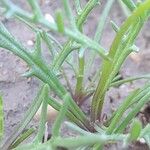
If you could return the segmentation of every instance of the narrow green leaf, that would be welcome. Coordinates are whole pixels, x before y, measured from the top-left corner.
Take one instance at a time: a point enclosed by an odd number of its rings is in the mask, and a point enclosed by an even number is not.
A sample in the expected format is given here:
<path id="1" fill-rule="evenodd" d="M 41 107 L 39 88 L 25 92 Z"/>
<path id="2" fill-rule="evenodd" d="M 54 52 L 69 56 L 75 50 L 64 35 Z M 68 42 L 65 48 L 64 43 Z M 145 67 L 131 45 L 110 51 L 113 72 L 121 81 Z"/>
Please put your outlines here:
<path id="1" fill-rule="evenodd" d="M 34 72 L 31 68 L 30 70 L 22 74 L 23 77 L 27 77 L 28 78 L 33 76 L 34 74 Z"/>
<path id="2" fill-rule="evenodd" d="M 140 134 L 142 129 L 142 125 L 140 121 L 138 119 L 134 119 L 131 126 L 130 134 L 128 140 L 129 141 L 133 141 L 137 140 Z"/>
<path id="3" fill-rule="evenodd" d="M 150 91 L 150 87 L 149 84 L 146 84 L 143 88 L 135 90 L 136 93 L 137 90 L 137 94 L 135 93 L 135 96 L 134 94 L 132 99 L 128 99 L 132 93 L 134 93 L 133 91 L 130 95 L 129 93 L 129 95 L 126 99 L 125 101 L 124 99 L 124 101 L 117 110 L 118 111 L 113 112 L 112 116 L 107 120 L 105 124 L 106 126 L 110 125 L 111 122 L 114 122 L 112 120 L 116 114 L 117 117 L 117 112 L 119 114 L 118 110 L 123 108 L 121 107 L 124 107 L 126 104 L 126 108 L 123 110 L 126 111 L 131 108 L 132 109 L 137 102 Z M 115 123 L 117 124 L 120 122 Z M 112 129 L 115 130 L 115 129 L 116 128 Z M 117 125 L 116 126 L 117 128 Z"/>
<path id="4" fill-rule="evenodd" d="M 70 122 L 65 122 L 65 123 L 68 127 L 68 128 L 72 129 L 72 130 L 77 132 L 83 135 L 87 135 L 92 133 L 86 131 L 74 124 Z"/>
<path id="5" fill-rule="evenodd" d="M 111 20 L 110 22 L 113 29 L 116 33 L 118 32 L 120 28 L 119 28 L 115 22 Z"/>
<path id="6" fill-rule="evenodd" d="M 114 82 L 110 84 L 110 87 L 117 86 L 119 86 L 125 83 L 132 82 L 136 80 L 145 79 L 150 79 L 150 75 L 140 75 L 142 76 L 133 77 L 121 80 L 117 81 Z"/>
<path id="7" fill-rule="evenodd" d="M 17 146 L 18 148 L 18 144 L 19 145 L 25 140 L 28 138 L 30 137 L 28 136 L 30 136 L 36 131 L 34 130 L 36 129 L 32 128 L 30 129 L 29 129 L 20 135 L 20 137 L 9 147 L 12 149 L 16 148 Z"/>
<path id="8" fill-rule="evenodd" d="M 113 29 L 116 33 L 119 32 L 120 29 L 114 21 L 109 22 L 111 23 Z M 135 45 L 133 44 L 130 49 L 134 52 L 138 52 L 139 50 L 139 48 Z M 119 0 L 119 1 L 120 1 L 121 0 Z"/>
<path id="9" fill-rule="evenodd" d="M 124 101 L 115 113 L 115 117 L 114 115 L 107 130 L 108 135 L 109 134 L 113 132 L 122 118 L 122 117 L 124 113 L 127 109 L 133 98 L 139 93 L 139 89 L 134 91 L 130 94 L 129 95 Z"/>
<path id="10" fill-rule="evenodd" d="M 64 96 L 64 103 L 61 108 L 58 116 L 56 119 L 56 120 L 53 125 L 52 133 L 53 137 L 55 137 L 59 136 L 60 133 L 59 133 L 62 122 L 63 121 L 67 111 L 68 107 L 70 103 L 69 100 L 70 102 L 70 97 L 68 94 Z"/>
<path id="11" fill-rule="evenodd" d="M 42 38 L 43 40 L 46 44 L 48 48 L 48 50 L 49 50 L 52 57 L 52 61 L 54 58 L 55 54 L 53 46 L 53 41 L 49 38 L 48 34 L 44 31 L 40 34 L 42 34 Z M 58 46 L 60 46 L 60 43 L 58 43 Z M 57 42 L 57 41 L 56 40 L 56 42 Z"/>
<path id="12" fill-rule="evenodd" d="M 122 0 L 123 2 L 131 12 L 136 8 L 136 6 L 134 2 L 132 1 L 134 0 Z"/>
<path id="13" fill-rule="evenodd" d="M 34 54 L 37 58 L 40 57 L 41 57 L 41 35 L 39 31 L 36 35 L 35 48 L 34 47 L 35 52 L 34 50 Z"/>
<path id="14" fill-rule="evenodd" d="M 43 17 L 40 7 L 38 3 L 38 1 L 32 0 L 28 0 L 28 2 L 30 5 L 32 9 L 34 15 L 34 19 L 33 17 L 34 21 L 38 22 L 37 21 L 39 20 L 41 20 L 39 19 Z"/>
<path id="15" fill-rule="evenodd" d="M 97 27 L 95 33 L 94 37 L 94 41 L 99 42 L 101 43 L 103 32 L 106 24 L 107 18 L 112 7 L 114 2 L 114 0 L 107 0 L 106 4 L 102 13 L 100 16 Z M 87 69 L 91 68 L 92 65 L 94 61 L 94 59 L 96 56 L 96 52 L 92 51 L 91 50 L 91 55 L 89 59 L 89 62 L 87 66 Z"/>
<path id="16" fill-rule="evenodd" d="M 124 120 L 123 119 L 120 125 L 119 125 L 115 131 L 115 133 L 122 133 L 127 126 L 130 122 L 137 114 L 146 103 L 149 102 L 150 92 L 148 92 L 144 95 L 143 96 L 134 106 L 135 107 L 132 107 L 131 111 L 128 113 Z"/>
<path id="17" fill-rule="evenodd" d="M 67 138 L 55 137 L 57 138 L 53 141 L 53 145 L 57 146 L 61 146 L 66 148 L 71 149 L 83 146 L 93 146 L 95 144 L 105 143 L 110 142 L 123 141 L 121 140 L 127 136 L 121 134 L 115 135 L 111 134 L 113 135 L 107 135 L 95 134 L 91 134 L 89 135 L 80 136 Z"/>
<path id="18" fill-rule="evenodd" d="M 131 14 L 132 13 L 129 9 L 124 3 L 122 0 L 118 0 L 119 5 L 120 5 L 122 10 L 123 10 L 124 15 L 125 13 L 125 17 L 129 17 Z"/>
<path id="19" fill-rule="evenodd" d="M 101 0 L 89 0 L 86 4 L 84 8 L 83 7 L 82 11 L 80 15 L 78 15 L 77 20 L 77 26 L 80 32 L 81 30 L 81 29 L 88 16 L 93 9 Z"/>
<path id="20" fill-rule="evenodd" d="M 73 15 L 71 7 L 69 3 L 70 3 L 69 0 L 62 0 L 64 8 L 65 13 L 70 22 L 71 26 L 73 30 L 77 30 L 77 28 L 74 16 Z"/>
<path id="21" fill-rule="evenodd" d="M 107 0 L 107 2 L 101 15 L 99 21 L 97 28 L 95 33 L 94 40 L 98 42 L 101 41 L 103 30 L 104 30 L 107 18 L 110 11 L 114 2 L 114 0 Z"/>
<path id="22" fill-rule="evenodd" d="M 47 103 L 48 97 L 49 87 L 46 83 L 45 88 L 45 95 L 43 95 L 42 110 L 41 111 L 40 120 L 38 132 L 34 142 L 37 143 L 42 143 L 42 141 L 45 131 L 45 127 L 47 116 L 47 107 L 48 101 Z"/>
<path id="23" fill-rule="evenodd" d="M 58 29 L 59 32 L 62 33 L 64 32 L 64 21 L 61 10 L 57 10 L 56 13 L 56 22 Z"/>
<path id="24" fill-rule="evenodd" d="M 130 143 L 133 142 L 137 141 L 137 140 L 139 137 L 142 129 L 142 125 L 140 121 L 137 119 L 133 119 L 132 123 L 131 128 L 128 135 L 123 141 L 123 148 L 126 149 L 128 149 L 126 148 L 130 145 L 128 144 L 132 144 Z"/>

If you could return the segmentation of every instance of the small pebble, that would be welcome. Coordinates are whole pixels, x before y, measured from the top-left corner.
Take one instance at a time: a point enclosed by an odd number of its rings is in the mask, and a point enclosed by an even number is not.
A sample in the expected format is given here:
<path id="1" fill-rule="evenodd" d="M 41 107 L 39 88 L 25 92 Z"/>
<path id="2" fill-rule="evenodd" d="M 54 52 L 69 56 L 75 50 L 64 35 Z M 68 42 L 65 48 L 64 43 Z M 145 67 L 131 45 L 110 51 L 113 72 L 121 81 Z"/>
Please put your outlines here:
<path id="1" fill-rule="evenodd" d="M 146 142 L 144 138 L 140 138 L 139 141 L 140 143 L 145 144 Z"/>
<path id="2" fill-rule="evenodd" d="M 51 23 L 55 23 L 54 19 L 50 14 L 46 13 L 45 15 L 45 19 Z"/>
<path id="3" fill-rule="evenodd" d="M 32 46 L 34 45 L 34 42 L 32 40 L 28 40 L 27 43 L 27 45 Z"/>
<path id="4" fill-rule="evenodd" d="M 47 122 L 51 122 L 50 123 L 54 122 L 54 121 L 56 118 L 58 114 L 58 111 L 54 109 L 54 108 L 49 105 L 48 104 L 47 113 Z M 42 106 L 41 106 L 35 115 L 34 118 L 35 121 L 40 121 L 41 112 Z"/>
<path id="5" fill-rule="evenodd" d="M 138 53 L 131 53 L 130 55 L 130 59 L 131 58 L 133 62 L 138 63 L 140 63 L 141 59 L 141 58 Z"/>
<path id="6" fill-rule="evenodd" d="M 0 68 L 4 67 L 3 66 L 3 63 L 0 63 Z"/>

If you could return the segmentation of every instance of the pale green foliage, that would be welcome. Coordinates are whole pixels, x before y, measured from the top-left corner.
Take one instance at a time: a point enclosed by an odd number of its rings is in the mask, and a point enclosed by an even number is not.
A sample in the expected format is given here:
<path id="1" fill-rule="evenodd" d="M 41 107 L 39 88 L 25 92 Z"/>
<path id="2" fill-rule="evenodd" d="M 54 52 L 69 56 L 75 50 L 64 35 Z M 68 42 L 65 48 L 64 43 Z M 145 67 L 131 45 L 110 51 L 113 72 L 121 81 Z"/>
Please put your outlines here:
<path id="1" fill-rule="evenodd" d="M 2 145 L 2 149 L 6 150 L 12 148 L 18 150 L 34 149 L 39 150 L 46 149 L 48 150 L 57 149 L 57 147 L 62 147 L 70 149 L 91 149 L 98 150 L 103 149 L 103 146 L 108 143 L 115 143 L 119 141 L 123 142 L 123 146 L 128 146 L 131 142 L 144 138 L 148 145 L 150 146 L 150 129 L 149 125 L 143 128 L 139 120 L 135 120 L 135 117 L 145 104 L 149 102 L 150 92 L 150 83 L 145 84 L 145 86 L 136 89 L 130 93 L 119 107 L 105 123 L 101 122 L 101 113 L 106 94 L 110 87 L 118 86 L 127 82 L 142 79 L 149 79 L 150 75 L 143 75 L 126 79 L 120 80 L 117 74 L 125 60 L 131 52 L 137 52 L 138 48 L 134 43 L 139 33 L 149 16 L 150 8 L 150 0 L 145 1 L 137 4 L 130 0 L 122 0 L 121 4 L 125 12 L 129 12 L 131 14 L 119 28 L 112 20 L 111 23 L 116 35 L 108 53 L 99 43 L 101 40 L 106 21 L 113 3 L 117 1 L 112 0 L 108 0 L 100 17 L 95 34 L 94 39 L 91 39 L 83 33 L 84 25 L 90 13 L 100 1 L 98 0 L 89 0 L 83 8 L 79 0 L 75 0 L 76 16 L 73 15 L 69 0 L 62 0 L 63 9 L 56 11 L 54 24 L 45 19 L 41 11 L 38 1 L 34 0 L 28 0 L 28 2 L 31 7 L 32 12 L 28 12 L 22 9 L 10 0 L 0 0 L 2 5 L 5 9 L 5 13 L 7 17 L 14 17 L 21 21 L 31 29 L 36 35 L 36 40 L 34 50 L 33 52 L 25 47 L 25 46 L 12 35 L 9 32 L 1 22 L 0 25 L 0 47 L 8 50 L 22 59 L 27 63 L 30 68 L 31 69 L 22 76 L 29 77 L 34 76 L 41 80 L 44 84 L 22 120 L 16 130 L 14 130 L 10 137 Z M 59 112 L 58 116 L 53 125 L 51 139 L 43 143 L 42 141 L 45 131 L 46 118 L 48 105 L 50 105 Z M 42 105 L 41 119 L 39 124 L 39 128 L 33 141 L 27 144 L 20 144 L 34 132 L 34 129 L 29 129 L 25 132 L 23 132 L 36 113 L 40 106 Z M 87 89 L 84 81 L 86 78 L 86 71 L 90 71 L 96 55 L 102 59 L 102 68 L 97 68 L 97 72 Z M 78 137 L 65 137 L 61 136 L 61 126 L 65 119 L 66 116 L 68 120 L 67 127 L 74 131 L 78 132 Z M 88 98 L 92 99 L 90 119 L 81 109 L 76 103 L 81 103 Z M 76 80 L 75 90 L 67 77 L 64 68 L 65 61 L 75 74 Z M 52 58 L 51 63 L 47 64 L 44 60 L 41 53 L 42 49 L 41 46 L 42 42 L 45 42 Z M 51 31 L 58 33 L 65 37 L 69 37 L 66 43 L 61 45 L 51 34 Z M 0 134 L 3 134 L 3 111 L 0 109 Z M 74 63 L 72 59 L 72 55 L 75 50 L 78 52 L 78 63 Z M 89 58 L 89 63 L 85 63 L 85 50 L 89 50 L 91 57 Z M 61 83 L 60 76 L 64 78 L 67 86 L 65 86 Z M 54 99 L 49 92 L 55 93 L 58 96 Z M 97 86 L 91 86 L 97 79 L 99 82 Z M 127 127 L 130 127 L 129 133 L 123 133 Z M 68 24 L 66 27 L 64 19 L 67 19 Z M 58 98 L 63 101 L 59 103 Z M 46 32 L 48 28 L 50 32 Z M 0 108 L 4 105 L 0 104 Z M 37 25 L 41 26 L 39 29 Z"/>

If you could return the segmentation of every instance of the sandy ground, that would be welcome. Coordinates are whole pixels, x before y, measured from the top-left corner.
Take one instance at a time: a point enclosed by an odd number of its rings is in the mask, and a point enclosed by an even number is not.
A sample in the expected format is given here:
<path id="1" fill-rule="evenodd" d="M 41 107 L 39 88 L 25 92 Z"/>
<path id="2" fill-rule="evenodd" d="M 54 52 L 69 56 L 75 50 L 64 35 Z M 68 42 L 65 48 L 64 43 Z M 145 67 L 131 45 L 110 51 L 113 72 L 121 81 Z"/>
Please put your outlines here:
<path id="1" fill-rule="evenodd" d="M 17 57 L 5 50 L 0 49 L 0 92 L 2 93 L 4 100 L 5 124 L 5 132 L 7 137 L 20 121 L 32 100 L 33 100 L 38 90 L 39 85 L 39 81 L 34 78 L 28 79 L 21 76 L 28 68 L 26 64 L 21 60 Z M 135 56 L 130 57 L 125 63 L 121 71 L 122 76 L 126 77 L 140 74 L 149 73 L 150 69 L 150 53 L 149 49 L 150 45 L 149 43 L 150 39 L 150 32 L 149 28 L 150 22 L 145 25 L 136 42 L 140 49 L 140 53 Z M 135 88 L 143 85 L 144 81 L 139 81 L 132 84 L 126 84 L 119 87 L 111 89 L 107 97 L 107 101 L 104 108 L 104 113 L 108 114 L 120 104 L 123 99 L 127 96 L 129 92 Z M 13 20 L 5 20 L 2 16 L 1 18 L 10 32 L 18 38 L 22 42 L 27 46 L 31 48 L 33 47 L 28 45 L 28 40 L 34 40 L 34 34 L 25 26 L 21 23 L 17 21 Z M 98 21 L 100 17 L 98 17 L 101 12 L 101 7 L 97 7 L 92 13 L 89 18 L 85 26 L 85 33 L 91 37 L 92 37 Z M 107 26 L 104 32 L 103 37 L 101 44 L 107 49 L 109 48 L 115 35 L 113 31 L 109 22 L 107 22 Z M 121 24 L 125 17 L 117 4 L 115 4 L 112 9 L 108 20 L 113 20 L 119 25 Z M 54 15 L 54 10 L 58 9 L 60 5 L 59 1 L 51 0 L 52 1 L 47 1 L 42 6 L 43 13 L 49 13 Z M 28 6 L 23 4 L 26 3 L 22 0 L 15 0 L 15 2 L 24 7 L 28 9 Z M 100 61 L 96 59 L 96 64 L 94 68 L 99 67 Z M 85 104 L 86 111 L 88 111 L 89 107 L 86 107 L 86 102 Z M 47 56 L 47 52 L 45 52 L 45 56 Z M 135 147 L 130 149 L 137 149 Z M 113 99 L 113 102 L 110 101 Z"/>

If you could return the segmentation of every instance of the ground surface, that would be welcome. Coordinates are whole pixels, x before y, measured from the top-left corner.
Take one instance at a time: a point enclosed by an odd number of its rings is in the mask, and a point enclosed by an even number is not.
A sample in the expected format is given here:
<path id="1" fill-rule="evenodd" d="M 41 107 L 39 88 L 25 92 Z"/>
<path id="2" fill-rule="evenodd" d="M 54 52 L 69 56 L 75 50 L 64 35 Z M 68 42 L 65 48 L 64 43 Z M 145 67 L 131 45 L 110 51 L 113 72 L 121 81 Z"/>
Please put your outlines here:
<path id="1" fill-rule="evenodd" d="M 39 82 L 36 78 L 28 79 L 21 77 L 21 74 L 25 72 L 28 68 L 26 64 L 21 60 L 17 57 L 5 50 L 0 49 L 0 92 L 2 93 L 4 100 L 5 125 L 6 138 L 16 126 L 19 122 L 23 116 L 29 105 L 35 96 L 38 90 Z M 126 77 L 150 72 L 150 50 L 149 52 L 150 44 L 149 46 L 150 38 L 150 29 L 149 31 L 150 20 L 145 26 L 138 39 L 137 44 L 140 48 L 140 55 L 138 54 L 129 58 L 125 63 L 121 71 L 122 76 Z M 104 110 L 106 114 L 110 113 L 112 109 L 116 108 L 126 96 L 128 92 L 132 90 L 136 87 L 140 87 L 144 81 L 139 81 L 132 84 L 128 84 L 121 86 L 118 88 L 114 88 L 109 92 Z M 13 20 L 6 20 L 1 15 L 1 18 L 10 32 L 14 35 L 27 46 L 30 47 L 29 40 L 34 41 L 34 34 L 26 27 L 23 24 Z M 96 24 L 99 19 L 99 15 L 101 11 L 101 7 L 97 7 L 92 13 L 89 18 L 88 22 L 86 24 L 85 32 L 92 37 L 92 34 L 96 27 Z M 112 9 L 108 20 L 113 19 L 119 26 L 125 18 L 118 4 L 115 4 Z M 110 46 L 112 41 L 115 34 L 112 29 L 108 21 L 104 34 L 102 41 L 103 46 L 108 49 Z M 54 11 L 60 6 L 59 2 L 54 0 L 48 0 L 42 5 L 42 9 L 44 13 L 49 13 L 54 15 Z M 18 4 L 27 8 L 29 7 L 24 4 L 26 2 L 22 0 L 13 0 Z M 139 146 L 135 147 L 135 146 L 130 148 L 135 150 L 139 148 Z M 99 66 L 99 60 L 97 60 L 97 65 L 95 68 Z M 116 150 L 116 147 L 111 148 Z M 46 51 L 44 55 L 47 55 Z M 143 147 L 139 149 L 144 149 L 143 145 Z M 110 101 L 113 99 L 113 102 Z M 109 106 L 107 105 L 109 102 Z"/>

